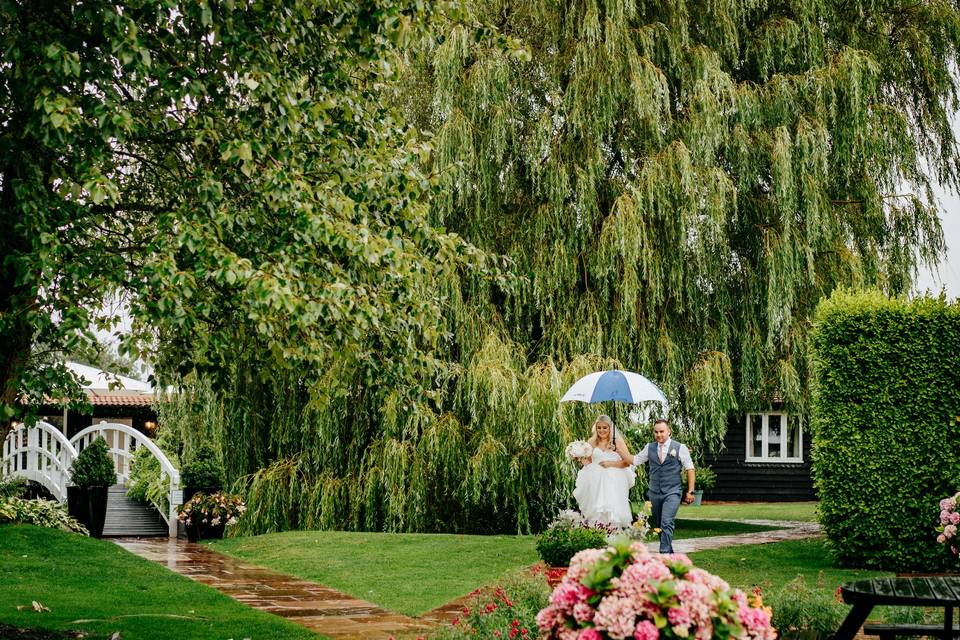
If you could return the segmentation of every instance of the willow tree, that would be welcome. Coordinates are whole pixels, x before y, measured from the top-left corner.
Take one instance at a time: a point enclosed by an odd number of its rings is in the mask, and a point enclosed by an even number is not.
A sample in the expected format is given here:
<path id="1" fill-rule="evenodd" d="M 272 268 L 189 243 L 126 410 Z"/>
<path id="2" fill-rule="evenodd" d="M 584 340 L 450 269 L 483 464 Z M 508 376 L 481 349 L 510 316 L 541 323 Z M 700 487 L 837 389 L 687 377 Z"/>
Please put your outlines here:
<path id="1" fill-rule="evenodd" d="M 531 57 L 523 60 L 474 39 L 470 26 L 454 21 L 418 57 L 405 99 L 419 126 L 435 131 L 433 168 L 443 183 L 432 209 L 434 221 L 491 253 L 509 256 L 521 280 L 513 290 L 471 284 L 455 294 L 450 326 L 467 352 L 496 330 L 518 346 L 526 363 L 598 353 L 658 379 L 676 401 L 676 412 L 695 427 L 690 437 L 705 444 L 718 444 L 731 408 L 760 409 L 779 391 L 790 411 L 804 411 L 808 396 L 807 337 L 814 305 L 838 285 L 875 284 L 894 294 L 908 289 L 919 262 L 934 263 L 945 248 L 930 183 L 958 186 L 956 145 L 949 117 L 957 109 L 956 80 L 951 74 L 960 41 L 960 15 L 954 3 L 900 1 L 856 3 L 804 0 L 773 3 L 732 0 L 705 2 L 623 0 L 470 1 L 471 14 L 523 43 Z"/>
<path id="2" fill-rule="evenodd" d="M 956 146 L 947 116 L 956 109 L 955 83 L 950 73 L 960 40 L 960 16 L 950 3 L 595 2 L 469 2 L 412 52 L 402 82 L 380 85 L 382 102 L 402 105 L 415 128 L 434 132 L 428 171 L 436 180 L 430 222 L 505 260 L 491 278 L 448 264 L 428 273 L 445 325 L 432 349 L 432 372 L 400 388 L 338 354 L 316 370 L 282 372 L 264 379 L 257 349 L 243 349 L 231 370 L 223 404 L 223 454 L 231 476 L 248 490 L 247 531 L 318 527 L 406 530 L 525 531 L 539 527 L 569 496 L 574 471 L 560 459 L 561 447 L 589 424 L 584 407 L 561 408 L 557 401 L 570 381 L 590 370 L 618 365 L 642 371 L 663 383 L 695 444 L 716 445 L 725 429 L 728 410 L 761 408 L 779 391 L 792 412 L 807 407 L 807 332 L 816 302 L 839 284 L 875 284 L 890 292 L 906 290 L 918 262 L 934 262 L 944 245 L 929 184 L 936 180 L 957 188 Z"/>

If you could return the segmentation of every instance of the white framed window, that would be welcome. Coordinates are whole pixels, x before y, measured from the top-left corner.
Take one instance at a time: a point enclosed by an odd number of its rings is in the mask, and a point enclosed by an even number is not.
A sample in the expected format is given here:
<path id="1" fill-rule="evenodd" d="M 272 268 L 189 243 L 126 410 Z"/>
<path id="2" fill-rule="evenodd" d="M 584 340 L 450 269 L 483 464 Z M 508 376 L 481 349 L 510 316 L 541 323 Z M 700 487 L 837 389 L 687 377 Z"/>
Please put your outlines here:
<path id="1" fill-rule="evenodd" d="M 745 418 L 746 440 L 746 462 L 766 462 L 803 463 L 803 435 L 800 421 L 782 412 L 748 413 Z"/>

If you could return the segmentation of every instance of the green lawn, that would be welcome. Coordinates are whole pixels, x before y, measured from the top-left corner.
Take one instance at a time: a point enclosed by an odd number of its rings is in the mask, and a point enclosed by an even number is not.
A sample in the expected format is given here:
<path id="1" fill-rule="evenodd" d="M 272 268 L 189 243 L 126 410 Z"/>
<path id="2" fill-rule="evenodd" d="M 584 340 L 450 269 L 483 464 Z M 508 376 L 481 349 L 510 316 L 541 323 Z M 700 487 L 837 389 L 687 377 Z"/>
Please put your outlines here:
<path id="1" fill-rule="evenodd" d="M 728 521 L 704 519 L 685 519 L 678 523 L 675 532 L 675 539 L 684 539 L 724 535 L 730 535 L 763 531 L 774 530 L 779 527 L 757 525 Z"/>
<path id="2" fill-rule="evenodd" d="M 419 615 L 495 581 L 505 572 L 533 564 L 539 560 L 535 548 L 536 536 L 478 536 L 447 534 L 405 534 L 307 531 L 281 533 L 211 542 L 212 548 L 262 566 L 329 586 L 389 609 L 412 615 Z M 729 522 L 686 520 L 677 532 L 678 539 L 759 531 L 768 527 Z"/>
<path id="3" fill-rule="evenodd" d="M 835 591 L 844 582 L 893 574 L 866 570 L 838 568 L 831 566 L 828 547 L 822 538 L 757 545 L 748 545 L 693 553 L 689 555 L 694 564 L 723 578 L 733 586 L 749 591 L 760 586 L 766 604 L 773 606 L 774 622 L 786 628 L 790 624 L 805 628 L 816 626 L 822 630 L 831 632 L 837 629 L 851 607 L 836 600 Z M 871 614 L 870 620 L 886 622 L 937 622 L 937 612 L 903 607 L 876 607 Z"/>
<path id="4" fill-rule="evenodd" d="M 295 640 L 321 637 L 306 629 L 275 616 L 249 608 L 210 588 L 173 573 L 158 564 L 137 557 L 109 542 L 28 525 L 0 525 L 0 623 L 24 628 L 85 631 L 92 638 L 108 638 L 118 630 L 124 638 L 167 640 L 193 638 L 214 639 L 242 638 Z M 32 600 L 50 608 L 49 612 L 38 613 L 31 610 Z"/>
<path id="5" fill-rule="evenodd" d="M 781 586 L 802 573 L 811 582 L 823 581 L 823 588 L 832 593 L 843 582 L 886 574 L 872 571 L 836 568 L 830 565 L 830 557 L 825 541 L 819 538 L 759 545 L 746 545 L 699 552 L 688 554 L 695 565 L 722 577 L 732 585 L 748 590 L 756 586 L 766 589 Z"/>
<path id="6" fill-rule="evenodd" d="M 714 505 L 706 503 L 699 507 L 684 505 L 679 510 L 678 517 L 684 519 L 726 519 L 730 520 L 745 519 L 761 519 L 816 522 L 816 502 L 783 502 L 781 503 L 757 503 L 723 504 Z"/>
<path id="7" fill-rule="evenodd" d="M 477 536 L 446 534 L 410 534 L 298 531 L 222 540 L 211 543 L 213 549 L 247 560 L 252 563 L 323 584 L 389 609 L 411 615 L 418 615 L 440 606 L 481 586 L 494 582 L 507 571 L 538 562 L 534 536 Z"/>

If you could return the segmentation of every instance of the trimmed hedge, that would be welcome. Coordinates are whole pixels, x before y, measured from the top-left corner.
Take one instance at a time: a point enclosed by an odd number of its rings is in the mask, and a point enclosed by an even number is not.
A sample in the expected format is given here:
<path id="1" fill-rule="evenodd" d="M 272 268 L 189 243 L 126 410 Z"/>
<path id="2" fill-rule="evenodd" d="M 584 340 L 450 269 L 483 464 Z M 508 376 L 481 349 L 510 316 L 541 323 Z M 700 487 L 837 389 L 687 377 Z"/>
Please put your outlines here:
<path id="1" fill-rule="evenodd" d="M 840 291 L 818 305 L 812 339 L 813 359 L 812 446 L 814 483 L 820 498 L 819 521 L 838 559 L 843 565 L 893 570 L 933 570 L 944 567 L 947 558 L 942 547 L 935 542 L 940 499 L 956 492 L 960 475 L 960 305 L 929 297 L 909 301 L 889 298 L 876 291 L 855 293 Z"/>

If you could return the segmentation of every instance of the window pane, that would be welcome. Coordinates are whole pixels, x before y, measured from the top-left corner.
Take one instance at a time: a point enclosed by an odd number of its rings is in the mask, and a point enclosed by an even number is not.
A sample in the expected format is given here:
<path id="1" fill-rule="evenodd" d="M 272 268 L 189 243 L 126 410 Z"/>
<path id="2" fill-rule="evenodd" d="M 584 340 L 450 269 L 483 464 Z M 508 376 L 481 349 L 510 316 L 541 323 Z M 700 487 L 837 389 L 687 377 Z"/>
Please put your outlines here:
<path id="1" fill-rule="evenodd" d="M 800 421 L 795 416 L 788 420 L 787 445 L 787 457 L 794 458 L 800 458 L 801 454 Z"/>
<path id="2" fill-rule="evenodd" d="M 762 415 L 752 414 L 749 417 L 750 430 L 749 431 L 747 446 L 748 450 L 747 457 L 758 457 L 762 456 Z"/>
<path id="3" fill-rule="evenodd" d="M 782 428 L 782 422 L 783 416 L 780 414 L 770 414 L 768 417 L 768 430 L 767 453 L 767 458 L 782 458 L 781 440 Z"/>

